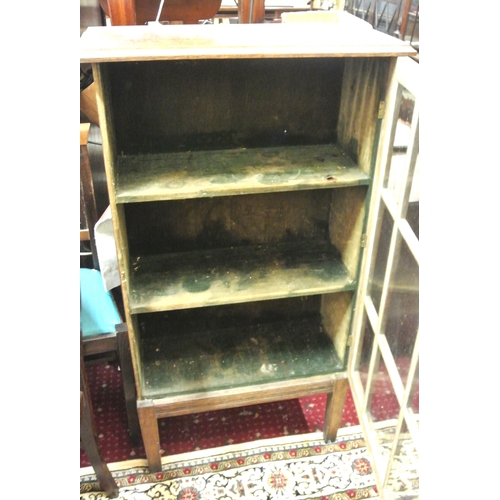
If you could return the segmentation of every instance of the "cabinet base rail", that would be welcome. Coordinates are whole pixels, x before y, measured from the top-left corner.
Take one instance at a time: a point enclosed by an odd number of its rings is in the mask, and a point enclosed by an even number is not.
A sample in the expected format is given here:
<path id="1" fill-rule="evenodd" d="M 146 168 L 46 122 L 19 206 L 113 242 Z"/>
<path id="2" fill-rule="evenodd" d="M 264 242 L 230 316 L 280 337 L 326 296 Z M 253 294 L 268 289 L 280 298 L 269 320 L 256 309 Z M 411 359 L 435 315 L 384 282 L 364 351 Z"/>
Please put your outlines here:
<path id="1" fill-rule="evenodd" d="M 314 377 L 300 381 L 294 381 L 293 386 L 289 382 L 273 384 L 269 387 L 252 387 L 234 390 L 215 391 L 209 394 L 199 394 L 154 400 L 150 399 L 138 400 L 137 405 L 142 435 L 149 467 L 151 473 L 161 472 L 160 436 L 157 419 L 206 411 L 211 411 L 297 398 L 306 395 L 328 393 L 324 426 L 324 439 L 328 442 L 334 441 L 341 423 L 342 415 L 349 384 L 346 371 L 325 376 Z"/>

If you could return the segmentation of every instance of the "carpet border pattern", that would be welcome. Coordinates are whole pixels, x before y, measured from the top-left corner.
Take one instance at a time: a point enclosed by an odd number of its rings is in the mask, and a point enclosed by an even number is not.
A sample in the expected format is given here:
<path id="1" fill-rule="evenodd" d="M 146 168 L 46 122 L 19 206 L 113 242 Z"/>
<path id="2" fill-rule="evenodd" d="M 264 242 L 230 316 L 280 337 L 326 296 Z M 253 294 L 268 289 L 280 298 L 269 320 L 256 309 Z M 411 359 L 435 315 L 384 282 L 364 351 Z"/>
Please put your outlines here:
<path id="1" fill-rule="evenodd" d="M 120 489 L 120 499 L 144 500 L 153 498 L 187 500 L 246 498 L 268 500 L 293 498 L 297 499 L 354 500 L 365 498 L 379 498 L 369 456 L 360 426 L 340 429 L 335 442 L 326 443 L 321 432 L 294 436 L 289 436 L 164 457 L 162 461 L 162 471 L 158 473 L 149 473 L 146 460 L 137 460 L 108 464 L 112 474 Z M 98 500 L 108 498 L 100 489 L 92 467 L 80 468 L 80 500 Z"/>

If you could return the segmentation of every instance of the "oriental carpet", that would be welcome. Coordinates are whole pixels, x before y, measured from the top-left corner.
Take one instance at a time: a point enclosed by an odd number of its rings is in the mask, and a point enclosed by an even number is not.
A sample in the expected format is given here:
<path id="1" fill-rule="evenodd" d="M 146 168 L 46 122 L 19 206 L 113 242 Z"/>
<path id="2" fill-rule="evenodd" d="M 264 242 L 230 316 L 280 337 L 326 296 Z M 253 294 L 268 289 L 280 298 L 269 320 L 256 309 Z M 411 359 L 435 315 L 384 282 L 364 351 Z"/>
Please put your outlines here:
<path id="1" fill-rule="evenodd" d="M 110 469 L 120 489 L 119 500 L 157 500 L 254 499 L 266 500 L 307 499 L 340 500 L 378 498 L 371 462 L 360 427 L 355 427 L 340 429 L 336 441 L 332 443 L 325 443 L 320 432 L 291 436 L 287 436 L 162 457 L 162 472 L 150 474 L 145 459 L 133 460 L 109 464 Z M 81 468 L 80 500 L 96 500 L 109 498 L 101 492 L 91 467 Z"/>

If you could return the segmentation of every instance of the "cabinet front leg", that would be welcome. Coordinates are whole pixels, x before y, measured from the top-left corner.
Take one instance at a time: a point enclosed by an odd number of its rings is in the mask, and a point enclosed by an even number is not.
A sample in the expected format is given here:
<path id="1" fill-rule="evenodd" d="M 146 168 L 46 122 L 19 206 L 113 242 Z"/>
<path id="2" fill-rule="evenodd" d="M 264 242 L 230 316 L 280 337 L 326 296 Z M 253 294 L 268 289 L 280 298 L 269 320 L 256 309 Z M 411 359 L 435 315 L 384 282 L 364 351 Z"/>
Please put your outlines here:
<path id="1" fill-rule="evenodd" d="M 325 441 L 330 442 L 335 440 L 341 423 L 346 397 L 349 386 L 349 382 L 347 378 L 336 380 L 334 385 L 333 392 L 329 393 L 327 398 L 325 419 L 324 426 L 324 437 Z"/>
<path id="2" fill-rule="evenodd" d="M 158 423 L 154 406 L 152 402 L 148 401 L 138 401 L 138 415 L 147 459 L 150 472 L 161 472 L 161 467 L 160 442 L 159 436 Z"/>

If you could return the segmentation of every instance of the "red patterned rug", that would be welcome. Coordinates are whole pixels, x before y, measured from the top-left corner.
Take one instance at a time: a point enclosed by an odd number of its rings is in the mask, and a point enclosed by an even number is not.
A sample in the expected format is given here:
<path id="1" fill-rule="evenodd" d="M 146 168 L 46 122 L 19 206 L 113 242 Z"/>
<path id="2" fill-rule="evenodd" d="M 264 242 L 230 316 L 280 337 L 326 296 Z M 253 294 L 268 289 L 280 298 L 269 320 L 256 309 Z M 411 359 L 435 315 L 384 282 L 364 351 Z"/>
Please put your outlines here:
<path id="1" fill-rule="evenodd" d="M 150 475 L 145 459 L 111 464 L 110 469 L 120 489 L 119 500 L 176 499 L 180 500 L 229 499 L 243 498 L 248 499 L 277 500 L 298 499 L 341 500 L 378 498 L 371 462 L 359 425 L 350 429 L 344 428 L 340 430 L 336 442 L 329 444 L 324 443 L 321 432 L 298 436 L 289 436 L 166 457 L 162 458 L 162 472 Z M 89 467 L 81 470 L 81 500 L 96 500 L 108 498 L 105 494 L 100 492 L 93 470 Z"/>
<path id="2" fill-rule="evenodd" d="M 283 436 L 299 435 L 317 432 L 323 429 L 326 399 L 326 394 L 292 400 L 210 412 L 200 413 L 159 420 L 160 440 L 163 457 L 224 446 Z M 99 441 L 105 460 L 109 463 L 119 462 L 134 459 L 145 458 L 145 451 L 143 445 L 133 447 L 129 439 L 121 375 L 115 362 L 97 362 L 86 365 Z M 382 387 L 374 396 L 372 407 L 374 420 L 379 422 L 397 418 L 399 408 L 395 395 Z M 350 391 L 347 396 L 341 427 L 352 427 L 359 423 Z M 80 452 L 80 467 L 85 467 L 90 465 L 84 451 Z M 418 412 L 418 400 L 419 394 L 417 389 L 415 396 L 414 412 Z"/>
<path id="3" fill-rule="evenodd" d="M 311 397 L 239 408 L 200 413 L 159 420 L 160 438 L 162 456 L 176 455 L 189 452 L 283 436 L 298 435 L 316 432 L 323 429 L 326 395 L 320 395 Z M 128 434 L 126 413 L 120 371 L 115 363 L 100 362 L 87 364 L 87 372 L 92 399 L 99 442 L 106 461 L 110 463 L 146 457 L 143 445 L 135 447 L 131 445 Z M 350 392 L 347 399 L 343 415 L 342 427 L 348 427 L 359 424 Z M 85 467 L 90 465 L 85 453 L 82 449 L 80 455 L 80 466 Z M 394 418 L 393 411 L 388 408 L 379 420 Z"/>

